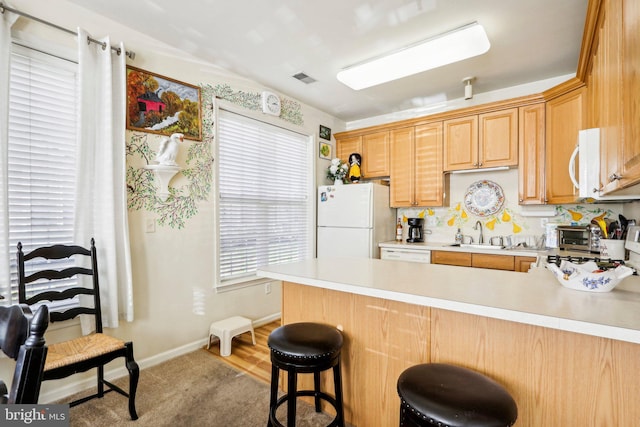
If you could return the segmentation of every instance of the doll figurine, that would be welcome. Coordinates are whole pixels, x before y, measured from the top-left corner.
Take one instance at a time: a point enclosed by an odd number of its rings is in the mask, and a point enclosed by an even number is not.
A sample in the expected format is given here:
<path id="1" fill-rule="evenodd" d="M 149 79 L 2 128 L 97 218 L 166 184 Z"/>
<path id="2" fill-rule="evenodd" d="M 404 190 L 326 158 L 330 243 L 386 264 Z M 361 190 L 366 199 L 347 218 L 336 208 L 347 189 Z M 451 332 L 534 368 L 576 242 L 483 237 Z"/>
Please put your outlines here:
<path id="1" fill-rule="evenodd" d="M 350 166 L 348 175 L 349 179 L 352 183 L 358 183 L 361 178 L 361 155 L 357 153 L 352 153 L 349 158 L 349 164 Z"/>

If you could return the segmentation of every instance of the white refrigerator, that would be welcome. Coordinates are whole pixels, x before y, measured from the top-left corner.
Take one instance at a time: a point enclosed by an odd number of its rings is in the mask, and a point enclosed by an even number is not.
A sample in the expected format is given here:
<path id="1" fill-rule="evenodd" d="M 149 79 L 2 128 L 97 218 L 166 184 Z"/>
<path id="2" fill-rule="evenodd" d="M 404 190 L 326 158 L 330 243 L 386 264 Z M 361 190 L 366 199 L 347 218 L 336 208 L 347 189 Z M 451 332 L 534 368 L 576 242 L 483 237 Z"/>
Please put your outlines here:
<path id="1" fill-rule="evenodd" d="M 355 257 L 380 258 L 378 243 L 393 240 L 395 235 L 395 209 L 389 207 L 389 187 L 378 184 L 368 183 L 361 183 L 333 186 L 318 186 L 317 215 L 317 257 Z"/>

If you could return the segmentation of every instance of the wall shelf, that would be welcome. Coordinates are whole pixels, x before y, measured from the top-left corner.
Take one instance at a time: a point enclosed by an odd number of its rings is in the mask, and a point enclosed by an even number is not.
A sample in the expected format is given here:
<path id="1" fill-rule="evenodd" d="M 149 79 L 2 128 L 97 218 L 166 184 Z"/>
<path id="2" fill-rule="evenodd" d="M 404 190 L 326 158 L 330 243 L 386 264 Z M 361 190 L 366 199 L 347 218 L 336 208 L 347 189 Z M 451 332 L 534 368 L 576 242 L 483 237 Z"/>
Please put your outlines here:
<path id="1" fill-rule="evenodd" d="M 157 186 L 157 192 L 158 196 L 163 202 L 166 201 L 170 193 L 169 192 L 168 187 L 171 180 L 177 173 L 181 171 L 181 168 L 177 166 L 159 165 L 148 165 L 143 168 L 145 169 L 153 171 L 156 178 Z"/>

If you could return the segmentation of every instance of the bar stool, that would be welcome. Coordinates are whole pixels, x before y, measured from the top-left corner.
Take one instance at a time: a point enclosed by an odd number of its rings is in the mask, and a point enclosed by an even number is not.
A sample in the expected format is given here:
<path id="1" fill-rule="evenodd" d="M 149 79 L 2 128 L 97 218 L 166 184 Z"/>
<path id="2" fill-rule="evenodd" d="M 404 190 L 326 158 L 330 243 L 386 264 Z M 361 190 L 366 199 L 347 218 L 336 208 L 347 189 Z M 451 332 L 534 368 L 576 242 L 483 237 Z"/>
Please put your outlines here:
<path id="1" fill-rule="evenodd" d="M 450 427 L 508 427 L 513 425 L 517 418 L 517 405 L 506 389 L 493 380 L 477 372 L 464 368 L 446 364 L 428 363 L 414 366 L 405 370 L 398 379 L 397 388 L 401 400 L 400 417 L 400 426 L 425 427 L 435 426 Z"/>
<path id="2" fill-rule="evenodd" d="M 301 396 L 314 396 L 316 413 L 321 411 L 321 399 L 332 405 L 336 412 L 336 416 L 327 427 L 344 427 L 344 420 L 340 363 L 340 357 L 343 340 L 341 332 L 332 326 L 316 323 L 303 322 L 285 325 L 273 330 L 268 339 L 272 365 L 269 418 L 267 427 L 285 427 L 276 419 L 276 411 L 283 403 L 287 402 L 287 427 L 294 427 L 296 414 L 296 397 Z M 321 391 L 320 386 L 320 372 L 333 368 L 335 391 L 335 398 Z M 297 390 L 297 373 L 314 373 L 314 390 Z M 288 384 L 287 394 L 277 399 L 279 375 L 279 369 L 286 371 Z"/>

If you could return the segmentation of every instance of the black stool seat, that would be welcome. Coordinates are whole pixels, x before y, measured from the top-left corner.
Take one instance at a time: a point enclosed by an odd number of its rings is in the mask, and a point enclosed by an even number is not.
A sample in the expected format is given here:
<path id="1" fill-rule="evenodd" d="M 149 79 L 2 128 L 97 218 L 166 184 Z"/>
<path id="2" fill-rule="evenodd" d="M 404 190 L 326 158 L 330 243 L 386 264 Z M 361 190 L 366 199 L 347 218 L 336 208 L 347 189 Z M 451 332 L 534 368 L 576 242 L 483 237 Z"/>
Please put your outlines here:
<path id="1" fill-rule="evenodd" d="M 461 367 L 445 364 L 430 363 L 417 365 L 409 368 L 400 375 L 397 385 L 398 393 L 401 399 L 401 409 L 400 426 L 430 426 L 435 425 L 445 427 L 508 427 L 513 425 L 517 418 L 517 405 L 505 388 L 493 380 L 477 372 Z"/>
<path id="2" fill-rule="evenodd" d="M 343 337 L 340 331 L 331 326 L 317 323 L 304 322 L 285 325 L 273 330 L 268 339 L 272 365 L 270 408 L 268 426 L 284 426 L 276 418 L 276 411 L 279 406 L 287 401 L 287 427 L 295 427 L 296 400 L 297 396 L 313 396 L 315 400 L 315 409 L 317 413 L 321 411 L 320 401 L 324 400 L 333 406 L 336 411 L 336 417 L 327 427 L 344 426 L 344 418 L 342 400 L 342 391 L 340 367 L 340 356 L 343 343 Z M 333 368 L 335 391 L 335 398 L 321 391 L 320 386 L 320 372 Z M 314 373 L 314 390 L 297 390 L 297 373 Z M 288 387 L 287 394 L 277 399 L 278 382 L 280 369 L 287 371 Z"/>

